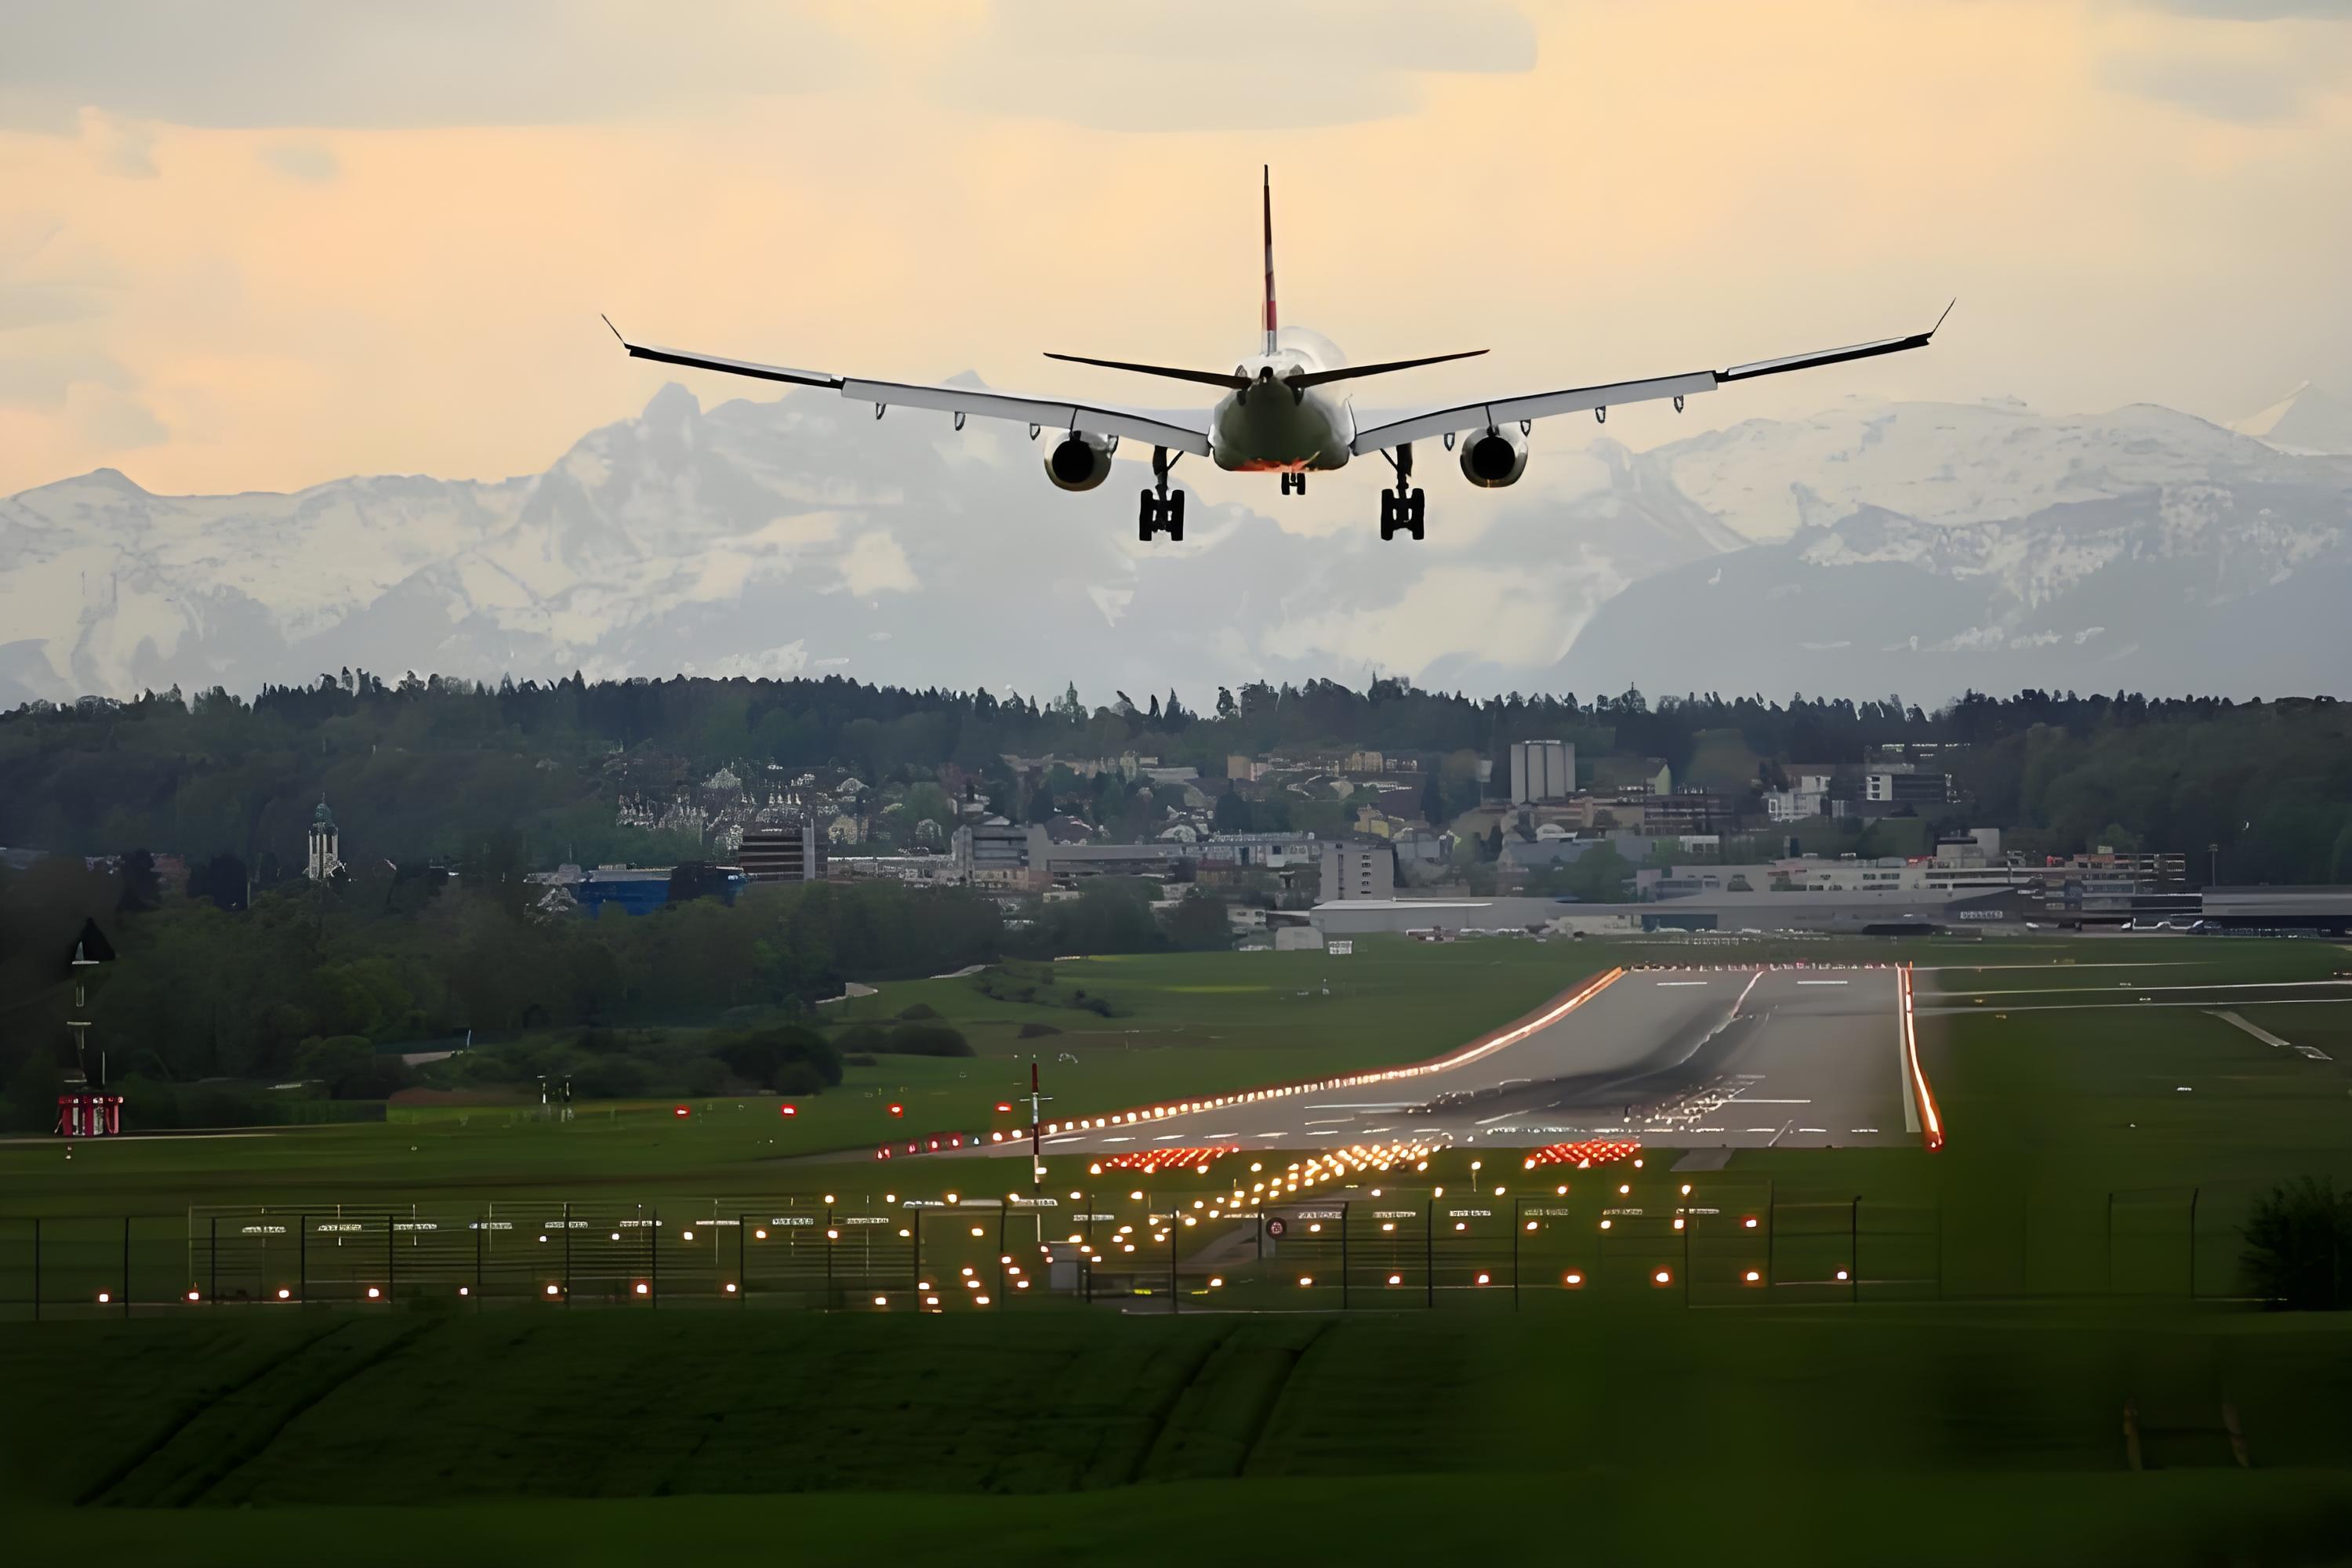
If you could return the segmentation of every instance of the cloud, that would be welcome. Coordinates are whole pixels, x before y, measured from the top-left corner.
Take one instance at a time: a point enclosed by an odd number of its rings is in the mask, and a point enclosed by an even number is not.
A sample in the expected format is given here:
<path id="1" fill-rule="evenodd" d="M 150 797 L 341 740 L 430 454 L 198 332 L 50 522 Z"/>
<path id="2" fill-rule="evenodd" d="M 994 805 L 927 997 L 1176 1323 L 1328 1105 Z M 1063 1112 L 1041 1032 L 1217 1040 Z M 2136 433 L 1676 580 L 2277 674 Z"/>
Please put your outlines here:
<path id="1" fill-rule="evenodd" d="M 340 174 L 340 163 L 331 149 L 314 142 L 272 143 L 263 148 L 258 155 L 265 166 L 293 178 L 314 183 L 331 181 Z"/>
<path id="2" fill-rule="evenodd" d="M 919 586 L 906 553 L 888 531 L 870 531 L 857 535 L 840 560 L 843 584 L 852 595 L 862 596 L 884 591 L 908 592 Z"/>
<path id="3" fill-rule="evenodd" d="M 124 450 L 161 445 L 171 437 L 167 427 L 143 403 L 118 392 L 103 391 L 91 401 L 80 422 L 84 435 L 100 447 L 114 450 Z"/>
<path id="4" fill-rule="evenodd" d="M 102 163 L 109 173 L 130 178 L 155 178 L 161 172 L 152 157 L 154 133 L 152 127 L 134 123 L 117 122 L 109 129 Z"/>
<path id="5" fill-rule="evenodd" d="M 66 132 L 84 107 L 140 119 L 203 127 L 480 125 L 604 121 L 664 109 L 684 110 L 719 97 L 802 90 L 855 74 L 859 60 L 821 19 L 740 0 L 708 5 L 573 5 L 562 0 L 406 0 L 399 5 L 317 4 L 312 0 L 216 0 L 201 7 L 167 0 L 10 0 L 0 33 L 0 125 Z"/>
<path id="6" fill-rule="evenodd" d="M 2179 16 L 2212 19 L 2243 21 L 2308 20 L 2352 20 L 2352 0 L 2137 0 L 2140 7 Z"/>
<path id="7" fill-rule="evenodd" d="M 1520 72 L 1533 69 L 1537 56 L 1535 30 L 1517 8 L 1492 0 L 1465 0 L 1448 7 L 1400 0 L 1309 0 L 1273 6 L 1255 0 L 1158 0 L 1120 9 L 1117 26 L 1103 26 L 1100 7 L 1073 0 L 1029 0 L 996 9 L 986 30 L 947 62 L 937 89 L 964 107 L 990 114 L 1044 117 L 1098 129 L 1129 132 L 1288 129 L 1360 122 L 1410 113 L 1423 103 L 1423 79 L 1431 74 Z"/>
<path id="8" fill-rule="evenodd" d="M 127 391 L 132 384 L 127 369 L 110 356 L 92 351 L 69 351 L 51 355 L 14 353 L 0 356 L 0 405 L 13 405 L 55 410 L 65 406 L 70 388 L 85 384 L 116 391 Z"/>
<path id="9" fill-rule="evenodd" d="M 2109 87 L 2170 105 L 2208 119 L 2245 126 L 2279 124 L 2302 119 L 2317 99 L 2329 95 L 2346 63 L 2339 52 L 2294 50 L 2261 58 L 2214 53 L 2116 56 L 2105 62 L 2103 75 Z"/>

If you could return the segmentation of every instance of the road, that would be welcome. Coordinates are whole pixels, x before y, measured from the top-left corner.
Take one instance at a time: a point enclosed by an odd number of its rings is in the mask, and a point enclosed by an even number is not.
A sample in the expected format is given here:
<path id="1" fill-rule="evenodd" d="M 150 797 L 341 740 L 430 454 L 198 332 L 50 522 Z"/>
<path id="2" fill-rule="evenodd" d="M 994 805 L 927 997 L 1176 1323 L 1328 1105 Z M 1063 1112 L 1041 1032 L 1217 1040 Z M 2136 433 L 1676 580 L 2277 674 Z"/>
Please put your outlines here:
<path id="1" fill-rule="evenodd" d="M 1919 1133 L 1907 1128 L 1896 1016 L 1896 976 L 1893 969 L 1805 967 L 1630 971 L 1545 1026 L 1440 1071 L 1404 1080 L 1252 1100 L 1128 1124 L 1048 1135 L 1044 1147 L 1055 1154 L 1141 1152 L 1159 1147 L 1319 1148 L 1360 1142 L 1407 1141 L 1524 1146 L 1615 1134 L 1661 1147 L 1809 1147 L 1916 1144 Z"/>

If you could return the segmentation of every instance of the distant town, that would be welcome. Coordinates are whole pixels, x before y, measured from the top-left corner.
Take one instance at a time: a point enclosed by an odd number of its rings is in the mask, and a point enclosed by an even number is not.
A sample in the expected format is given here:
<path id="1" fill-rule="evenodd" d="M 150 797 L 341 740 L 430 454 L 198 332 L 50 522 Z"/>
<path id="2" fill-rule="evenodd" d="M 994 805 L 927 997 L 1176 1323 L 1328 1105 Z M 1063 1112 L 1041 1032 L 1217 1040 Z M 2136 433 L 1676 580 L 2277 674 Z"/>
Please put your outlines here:
<path id="1" fill-rule="evenodd" d="M 1632 931 L 1909 932 L 1938 929 L 2341 929 L 2352 917 L 2338 806 L 2302 807 L 2342 752 L 2343 718 L 2326 700 L 2255 704 L 2039 694 L 1968 700 L 1932 714 L 1897 702 L 1571 697 L 1471 700 L 1397 682 L 1219 691 L 1213 713 L 1191 712 L 1175 694 L 1087 709 L 1073 689 L 1053 702 L 817 682 L 386 683 L 349 673 L 242 702 L 218 692 L 21 710 L 0 722 L 0 773 L 14 785 L 5 858 L 20 866 L 75 847 L 94 862 L 139 856 L 158 887 L 234 906 L 286 879 L 513 880 L 541 917 L 635 914 L 757 884 L 882 879 L 984 895 L 1013 922 L 1103 878 L 1124 879 L 1166 912 L 1192 894 L 1213 894 L 1237 944 L 1291 947 L 1373 932 L 1597 934 Z M 2221 737 L 2252 725 L 2282 750 L 2268 772 L 2247 772 Z M 1279 739 L 1284 731 L 1439 740 L 1380 746 Z M 243 751 L 264 721 L 289 742 L 288 750 Z M 309 801 L 286 799 L 289 770 L 318 777 Z M 2156 779 L 2142 752 L 2192 758 Z M 276 848 L 299 831 L 300 861 Z"/>

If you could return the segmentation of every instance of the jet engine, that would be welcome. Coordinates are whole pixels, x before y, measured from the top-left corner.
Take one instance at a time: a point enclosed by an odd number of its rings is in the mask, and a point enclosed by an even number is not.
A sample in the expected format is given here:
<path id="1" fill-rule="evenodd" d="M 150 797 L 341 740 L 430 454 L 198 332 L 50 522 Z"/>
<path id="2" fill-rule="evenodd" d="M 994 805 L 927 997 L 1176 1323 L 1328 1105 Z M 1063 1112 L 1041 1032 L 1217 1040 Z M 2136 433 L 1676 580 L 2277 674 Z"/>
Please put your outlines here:
<path id="1" fill-rule="evenodd" d="M 1065 491 L 1087 491 L 1097 487 L 1110 475 L 1115 438 L 1085 432 L 1072 432 L 1054 447 L 1045 458 L 1046 474 L 1053 484 Z"/>
<path id="2" fill-rule="evenodd" d="M 1502 488 L 1517 482 L 1524 472 L 1529 453 L 1527 438 L 1515 424 L 1472 433 L 1460 443 L 1460 466 L 1465 478 L 1471 483 L 1481 488 Z"/>

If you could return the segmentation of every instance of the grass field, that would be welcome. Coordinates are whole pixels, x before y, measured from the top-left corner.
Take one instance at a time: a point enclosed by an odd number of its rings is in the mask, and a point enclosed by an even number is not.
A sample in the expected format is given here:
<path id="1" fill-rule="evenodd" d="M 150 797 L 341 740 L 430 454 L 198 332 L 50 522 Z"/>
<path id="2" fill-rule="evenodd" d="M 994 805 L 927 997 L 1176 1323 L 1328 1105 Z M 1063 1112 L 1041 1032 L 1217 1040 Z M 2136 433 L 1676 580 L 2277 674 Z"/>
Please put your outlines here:
<path id="1" fill-rule="evenodd" d="M 866 1496 L 848 1494 L 231 1510 L 20 1510 L 11 1534 L 30 1550 L 79 1560 L 204 1564 L 303 1560 L 327 1551 L 337 1563 L 508 1563 L 557 1557 L 567 1563 L 738 1562 L 776 1557 L 799 1564 L 954 1561 L 1087 1565 L 1122 1559 L 1135 1542 L 1200 1542 L 1190 1550 L 1281 1563 L 1423 1563 L 1522 1554 L 1565 1542 L 1580 1553 L 1643 1561 L 1956 1565 L 2020 1561 L 2158 1568 L 2345 1563 L 2340 1543 L 2352 1526 L 2352 1486 L 2339 1471 L 2078 1476 L 2032 1474 L 1883 1475 L 1860 1487 L 1790 1488 L 1738 1471 L 1704 1478 L 1635 1470 L 1568 1479 L 1549 1469 L 1479 1475 L 1342 1477 L 1299 1488 L 1243 1480 L 1173 1483 L 1064 1496 Z"/>
<path id="2" fill-rule="evenodd" d="M 1056 991 L 1108 997 L 1120 1016 L 993 1001 L 965 980 L 911 981 L 839 1005 L 849 1019 L 887 1017 L 921 1002 L 965 1030 L 982 1054 L 971 1058 L 885 1058 L 784 1120 L 772 1100 L 698 1101 L 683 1120 L 664 1104 L 589 1105 L 564 1126 L 504 1109 L 436 1112 L 431 1120 L 275 1130 L 265 1136 L 139 1140 L 63 1148 L 47 1140 L 0 1146 L 0 1217 L 184 1214 L 190 1205 L 489 1201 L 624 1194 L 642 1202 L 887 1185 L 922 1194 L 975 1179 L 961 1162 L 898 1162 L 883 1174 L 866 1155 L 893 1133 L 1022 1126 L 1028 1052 L 1042 1056 L 1055 1116 L 1427 1057 L 1528 1011 L 1578 979 L 1613 963 L 1909 960 L 1921 965 L 1921 1004 L 1967 1003 L 2005 986 L 2020 1010 L 1923 1020 L 1923 1053 L 1953 1138 L 1934 1161 L 1907 1150 L 1742 1152 L 1732 1165 L 1792 1201 L 1863 1196 L 1885 1205 L 1958 1203 L 1985 1215 L 1982 1279 L 1999 1279 L 1998 1251 L 2020 1282 L 2065 1266 L 2088 1214 L 2105 1233 L 2108 1192 L 2124 1193 L 2124 1225 L 2179 1230 L 2189 1191 L 2202 1187 L 2200 1223 L 2221 1235 L 2252 1186 L 2303 1173 L 2352 1175 L 2352 1007 L 2216 1000 L 2274 1033 L 2322 1046 L 2327 1063 L 2270 1047 L 2199 1007 L 2026 1009 L 2074 997 L 2021 994 L 2071 986 L 2096 1003 L 2139 994 L 2138 984 L 2321 979 L 2352 966 L 2342 949 L 2317 943 L 2165 938 L 1991 942 L 1535 942 L 1366 941 L 1349 959 L 1313 953 L 1176 954 L 1057 963 Z M 2054 1212 L 2037 1242 L 2020 1211 L 2028 1203 Z M 1071 1162 L 1049 1160 L 1052 1186 L 1083 1182 Z M 1438 1163 L 1438 1179 L 1466 1175 L 1466 1154 Z M 1035 1022 L 1064 1032 L 1024 1041 L 1019 1027 Z"/>
<path id="3" fill-rule="evenodd" d="M 481 1557 L 526 1532 L 607 1559 L 777 1532 L 769 1548 L 825 1562 L 921 1547 L 992 1557 L 1034 1543 L 1048 1561 L 1100 1561 L 1166 1528 L 1226 1552 L 1287 1541 L 1317 1560 L 1344 1545 L 1376 1561 L 1521 1540 L 1530 1529 L 1687 1560 L 1703 1548 L 1756 1560 L 1958 1562 L 2032 1528 L 2038 1561 L 2322 1562 L 2352 1528 L 2352 1440 L 2338 1415 L 2352 1385 L 2352 1328 L 2341 1321 L 1949 1312 L 1728 1315 L 1634 1311 L 1592 1317 L 1574 1335 L 1508 1320 L 1054 1317 L 994 1321 L 749 1316 L 715 1333 L 709 1319 L 548 1314 L 65 1326 L 0 1331 L 0 1373 L 10 1389 L 6 1473 L 15 1521 L 126 1553 L 147 1542 L 199 1562 L 331 1531 L 337 1554 L 386 1562 L 396 1548 Z M 2125 1479 L 2124 1402 L 2137 1403 L 2150 1473 Z M 2221 1425 L 2224 1401 L 2235 1409 L 2256 1472 L 2239 1471 Z M 756 1504 L 740 1494 L 830 1494 Z"/>
<path id="4" fill-rule="evenodd" d="M 886 1058 L 784 1121 L 772 1100 L 590 1107 L 567 1126 L 495 1110 L 214 1139 L 0 1147 L 0 1213 L 54 1216 L 157 1214 L 139 1249 L 139 1300 L 168 1298 L 186 1283 L 191 1203 L 637 1204 L 836 1189 L 844 1207 L 1002 1180 L 1019 1162 L 871 1161 L 861 1147 L 894 1130 L 989 1124 L 1040 1050 L 1057 1115 L 1425 1057 L 1517 1016 L 1609 963 L 1915 960 L 1923 1007 L 1922 1048 L 1950 1134 L 1946 1150 L 1749 1150 L 1708 1176 L 1620 1167 L 1575 1177 L 1569 1215 L 1518 1236 L 1506 1218 L 1449 1241 L 1439 1311 L 1381 1289 L 1382 1237 L 1359 1229 L 1354 1312 L 1332 1313 L 1330 1237 L 1291 1239 L 1270 1268 L 1236 1259 L 1225 1293 L 1188 1274 L 1182 1317 L 1143 1299 L 948 1311 L 719 1311 L 728 1233 L 674 1247 L 662 1289 L 704 1310 L 463 1310 L 448 1290 L 418 1287 L 394 1309 L 161 1308 L 124 1322 L 99 1316 L 79 1277 L 44 1287 L 68 1321 L 0 1324 L 0 1436 L 17 1538 L 62 1552 L 204 1562 L 320 1551 L 358 1563 L 556 1552 L 587 1562 L 768 1551 L 814 1563 L 931 1553 L 1096 1563 L 1168 1537 L 1198 1550 L 1326 1562 L 1555 1549 L 1812 1562 L 2341 1563 L 2352 1540 L 2352 1316 L 2260 1314 L 2236 1304 L 2236 1218 L 2254 1191 L 2304 1173 L 2352 1177 L 2352 1014 L 2249 991 L 2145 1006 L 2148 986 L 2324 979 L 2347 964 L 2335 947 L 2179 939 L 2152 942 L 1361 944 L 1356 956 L 1213 953 L 1057 964 L 1055 990 L 1109 997 L 1118 1017 L 991 1001 L 964 981 L 917 981 L 841 1005 L 852 1021 L 929 1005 L 973 1038 L 975 1058 Z M 1678 1237 L 1592 1230 L 1601 1204 L 1671 1209 L 1685 1178 L 1722 1209 L 1692 1257 L 1720 1281 L 1693 1294 L 1645 1289 L 1648 1248 L 1680 1269 Z M 1047 1184 L 1139 1221 L 1194 1178 L 1099 1177 L 1053 1158 Z M 1458 1149 L 1381 1201 L 1422 1204 L 1437 1182 L 1549 1189 L 1502 1151 Z M 945 1213 L 926 1226 L 925 1275 L 992 1269 L 998 1235 Z M 1851 1306 L 1825 1280 L 1857 1196 L 1867 1287 Z M 1528 1269 L 1523 1299 L 1468 1280 L 1517 1247 Z M 1613 1289 L 1562 1289 L 1561 1259 L 1599 1260 Z M 94 1279 L 112 1279 L 112 1222 L 89 1216 Z M 2213 1016 L 2223 1007 L 2329 1060 L 2272 1046 Z M 2147 1474 L 2126 1473 L 2125 1402 L 2137 1408 Z M 2221 1405 L 2239 1417 L 2253 1470 L 2237 1468 Z M 1735 1283 L 1764 1247 L 1777 1288 Z M 1192 1257 L 1222 1229 L 1185 1230 Z"/>

